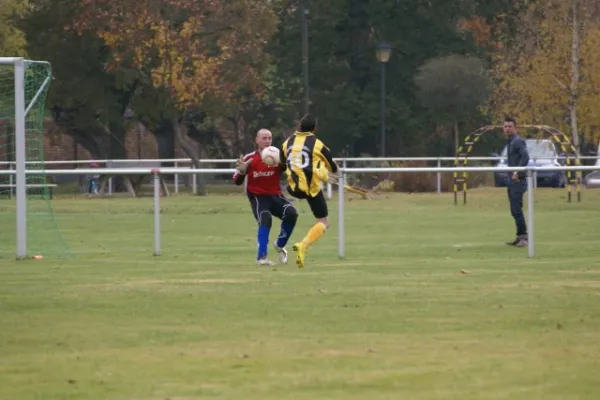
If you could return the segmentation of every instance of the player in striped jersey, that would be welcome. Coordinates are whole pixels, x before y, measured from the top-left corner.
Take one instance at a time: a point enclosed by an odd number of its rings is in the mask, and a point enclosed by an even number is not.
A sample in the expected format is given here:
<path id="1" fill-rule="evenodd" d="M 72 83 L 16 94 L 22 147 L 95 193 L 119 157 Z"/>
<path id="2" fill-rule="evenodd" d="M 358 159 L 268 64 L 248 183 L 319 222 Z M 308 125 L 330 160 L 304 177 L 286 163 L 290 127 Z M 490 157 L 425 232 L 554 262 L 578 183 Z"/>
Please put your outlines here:
<path id="1" fill-rule="evenodd" d="M 338 168 L 331 155 L 330 151 L 321 140 L 317 139 L 314 134 L 316 127 L 316 120 L 312 115 L 308 114 L 301 119 L 299 130 L 282 144 L 281 152 L 283 161 L 287 163 L 286 169 L 289 194 L 298 199 L 306 199 L 316 220 L 315 224 L 308 232 L 301 242 L 294 244 L 293 248 L 296 253 L 296 263 L 299 268 L 303 268 L 306 253 L 309 247 L 322 237 L 327 228 L 328 207 L 321 186 L 323 180 L 321 164 L 329 173 L 336 173 Z"/>

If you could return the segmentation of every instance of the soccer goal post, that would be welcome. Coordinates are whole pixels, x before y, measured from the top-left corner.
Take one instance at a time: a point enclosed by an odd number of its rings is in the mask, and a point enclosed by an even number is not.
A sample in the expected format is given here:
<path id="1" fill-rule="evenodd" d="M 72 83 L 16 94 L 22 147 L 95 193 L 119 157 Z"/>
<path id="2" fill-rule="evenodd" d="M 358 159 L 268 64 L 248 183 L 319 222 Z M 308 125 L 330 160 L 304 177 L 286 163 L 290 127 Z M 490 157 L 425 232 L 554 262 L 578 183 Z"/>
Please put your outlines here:
<path id="1" fill-rule="evenodd" d="M 51 67 L 48 62 L 27 60 L 21 57 L 0 57 L 0 159 L 3 169 L 8 170 L 9 174 L 2 174 L 0 182 L 0 194 L 11 199 L 15 198 L 15 203 L 6 206 L 7 210 L 15 209 L 16 219 L 16 231 L 13 236 L 10 221 L 3 220 L 3 232 L 0 238 L 6 245 L 16 240 L 16 259 L 25 259 L 30 251 L 34 251 L 38 254 L 46 250 L 65 250 L 56 248 L 56 241 L 64 244 L 55 222 L 48 190 L 48 177 L 42 172 L 44 168 L 44 140 L 43 129 L 46 113 L 45 102 L 52 78 Z M 30 171 L 26 170 L 40 170 L 40 174 Z M 12 214 L 8 212 L 3 216 L 7 217 Z M 28 202 L 35 199 L 35 203 Z"/>

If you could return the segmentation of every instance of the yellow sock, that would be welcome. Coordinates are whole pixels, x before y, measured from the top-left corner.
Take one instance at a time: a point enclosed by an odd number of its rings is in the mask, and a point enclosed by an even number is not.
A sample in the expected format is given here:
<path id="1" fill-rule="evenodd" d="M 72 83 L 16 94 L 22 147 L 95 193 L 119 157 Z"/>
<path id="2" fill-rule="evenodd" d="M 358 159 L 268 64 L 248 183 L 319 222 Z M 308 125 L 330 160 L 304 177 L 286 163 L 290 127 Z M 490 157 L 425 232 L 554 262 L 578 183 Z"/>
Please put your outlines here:
<path id="1" fill-rule="evenodd" d="M 311 245 L 315 242 L 322 237 L 326 229 L 326 226 L 321 222 L 317 222 L 309 231 L 302 241 L 306 246 L 307 247 Z"/>

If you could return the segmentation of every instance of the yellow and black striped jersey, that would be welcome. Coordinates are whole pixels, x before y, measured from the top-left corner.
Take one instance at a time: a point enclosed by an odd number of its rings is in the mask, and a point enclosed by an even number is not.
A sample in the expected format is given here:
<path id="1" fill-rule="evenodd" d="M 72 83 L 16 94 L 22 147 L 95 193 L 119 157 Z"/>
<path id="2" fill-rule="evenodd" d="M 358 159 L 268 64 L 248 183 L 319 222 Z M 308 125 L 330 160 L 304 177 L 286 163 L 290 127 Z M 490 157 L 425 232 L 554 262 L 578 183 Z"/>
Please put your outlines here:
<path id="1" fill-rule="evenodd" d="M 295 132 L 294 135 L 287 139 L 282 145 L 281 152 L 286 162 L 287 181 L 291 189 L 295 191 L 300 191 L 312 197 L 316 196 L 321 189 L 320 182 L 317 171 L 319 163 L 323 163 L 329 172 L 337 172 L 337 165 L 333 160 L 330 151 L 321 140 L 317 139 L 313 133 L 309 132 Z"/>

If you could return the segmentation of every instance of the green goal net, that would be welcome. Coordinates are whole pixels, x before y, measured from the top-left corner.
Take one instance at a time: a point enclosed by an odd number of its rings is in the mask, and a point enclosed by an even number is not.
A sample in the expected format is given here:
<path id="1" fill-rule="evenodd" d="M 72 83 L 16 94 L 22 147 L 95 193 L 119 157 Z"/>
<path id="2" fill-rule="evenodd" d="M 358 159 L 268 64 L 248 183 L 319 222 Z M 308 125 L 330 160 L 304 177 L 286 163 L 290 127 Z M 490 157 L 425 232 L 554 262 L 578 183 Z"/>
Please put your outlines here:
<path id="1" fill-rule="evenodd" d="M 17 139 L 19 122 L 24 122 L 25 165 L 27 171 L 44 170 L 44 123 L 46 116 L 45 102 L 52 78 L 50 63 L 24 60 L 23 67 L 7 58 L 0 58 L 0 165 L 3 172 L 16 170 L 17 152 Z M 38 256 L 69 256 L 70 252 L 59 230 L 53 210 L 54 185 L 51 177 L 36 172 L 26 174 L 26 199 L 21 203 L 25 208 L 25 248 L 27 257 Z M 18 230 L 17 206 L 18 200 L 17 179 L 15 174 L 1 174 L 0 179 L 0 219 L 1 223 L 0 238 L 3 244 L 0 248 L 0 258 L 9 258 L 15 255 L 17 250 Z M 18 112 L 14 101 L 19 89 L 24 96 L 24 107 Z M 23 86 L 19 85 L 14 72 L 18 68 L 23 71 Z"/>

